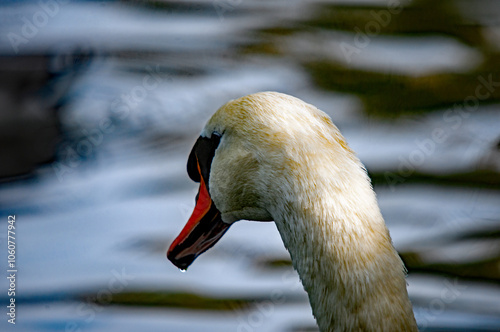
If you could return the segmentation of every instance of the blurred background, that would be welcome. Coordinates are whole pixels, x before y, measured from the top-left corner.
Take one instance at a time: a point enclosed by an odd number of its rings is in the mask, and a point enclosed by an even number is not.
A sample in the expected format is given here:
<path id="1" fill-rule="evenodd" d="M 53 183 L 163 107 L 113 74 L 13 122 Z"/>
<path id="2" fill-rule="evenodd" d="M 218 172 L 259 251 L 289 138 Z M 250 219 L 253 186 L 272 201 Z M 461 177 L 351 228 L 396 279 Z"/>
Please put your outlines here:
<path id="1" fill-rule="evenodd" d="M 216 109 L 229 100 L 258 91 L 272 90 L 294 95 L 328 113 L 368 169 L 393 240 L 408 269 L 408 290 L 421 331 L 500 331 L 500 1 L 447 0 L 257 1 L 244 0 L 152 1 L 90 1 L 44 0 L 36 1 L 3 1 L 0 7 L 0 240 L 0 298 L 7 313 L 7 216 L 16 214 L 17 314 L 15 327 L 2 312 L 1 331 L 317 331 L 308 301 L 273 223 L 238 222 L 213 249 L 200 258 L 183 274 L 165 258 L 166 249 L 184 225 L 193 208 L 197 185 L 189 180 L 185 170 L 187 156 L 205 122 Z"/>

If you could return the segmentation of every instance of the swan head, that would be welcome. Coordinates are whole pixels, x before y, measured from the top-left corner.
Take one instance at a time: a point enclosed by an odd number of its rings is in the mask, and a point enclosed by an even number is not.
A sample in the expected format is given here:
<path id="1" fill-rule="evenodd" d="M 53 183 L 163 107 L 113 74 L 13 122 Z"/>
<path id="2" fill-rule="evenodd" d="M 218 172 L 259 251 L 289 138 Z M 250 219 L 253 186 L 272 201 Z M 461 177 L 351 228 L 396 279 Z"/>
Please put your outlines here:
<path id="1" fill-rule="evenodd" d="M 239 220 L 270 221 L 275 220 L 277 201 L 295 200 L 291 188 L 301 187 L 300 179 L 305 179 L 305 184 L 314 186 L 318 177 L 313 175 L 323 172 L 329 176 L 334 163 L 350 162 L 358 163 L 338 130 L 327 115 L 313 106 L 291 96 L 274 92 L 261 92 L 233 100 L 222 106 L 211 118 L 203 129 L 188 158 L 187 170 L 191 179 L 200 183 L 195 208 L 185 227 L 171 245 L 167 253 L 168 259 L 179 268 L 185 269 L 202 253 L 214 245 L 234 222 Z"/>

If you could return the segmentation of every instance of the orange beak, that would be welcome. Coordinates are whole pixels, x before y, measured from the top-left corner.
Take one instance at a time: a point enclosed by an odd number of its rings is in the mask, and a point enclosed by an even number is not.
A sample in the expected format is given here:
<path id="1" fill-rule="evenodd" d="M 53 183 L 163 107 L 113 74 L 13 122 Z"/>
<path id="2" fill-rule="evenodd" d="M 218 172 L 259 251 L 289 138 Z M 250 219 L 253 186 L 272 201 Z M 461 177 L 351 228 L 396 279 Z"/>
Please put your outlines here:
<path id="1" fill-rule="evenodd" d="M 173 242 L 167 252 L 167 258 L 176 266 L 181 269 L 185 270 L 197 257 L 210 248 L 221 238 L 231 225 L 222 221 L 220 212 L 216 207 L 209 194 L 208 189 L 201 171 L 199 162 L 196 160 L 200 181 L 199 191 L 196 200 L 196 205 L 192 214 L 182 231 Z"/>

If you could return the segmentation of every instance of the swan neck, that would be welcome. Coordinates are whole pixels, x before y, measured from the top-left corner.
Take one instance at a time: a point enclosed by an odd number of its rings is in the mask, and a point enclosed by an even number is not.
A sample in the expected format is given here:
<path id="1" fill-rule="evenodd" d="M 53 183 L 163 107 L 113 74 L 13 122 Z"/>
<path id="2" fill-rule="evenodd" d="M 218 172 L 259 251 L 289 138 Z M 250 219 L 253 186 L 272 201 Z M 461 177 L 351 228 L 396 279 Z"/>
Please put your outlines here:
<path id="1" fill-rule="evenodd" d="M 393 246 L 371 186 L 367 183 L 365 188 L 351 188 L 349 192 L 340 188 L 331 187 L 324 190 L 317 184 L 313 190 L 299 192 L 294 199 L 281 202 L 275 220 L 283 241 L 291 256 L 292 262 L 308 294 L 312 309 L 321 331 L 361 330 L 366 331 L 417 331 L 411 304 L 407 294 L 404 266 Z M 283 193 L 282 197 L 290 197 L 290 193 Z M 338 195 L 329 195 L 332 191 Z"/>

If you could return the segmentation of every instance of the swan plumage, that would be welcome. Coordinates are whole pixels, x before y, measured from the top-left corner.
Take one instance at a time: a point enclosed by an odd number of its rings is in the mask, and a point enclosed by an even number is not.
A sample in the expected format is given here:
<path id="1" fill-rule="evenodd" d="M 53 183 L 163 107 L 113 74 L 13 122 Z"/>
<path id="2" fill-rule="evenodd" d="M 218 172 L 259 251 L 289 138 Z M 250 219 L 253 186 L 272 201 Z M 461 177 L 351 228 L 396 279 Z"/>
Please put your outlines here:
<path id="1" fill-rule="evenodd" d="M 313 312 L 321 331 L 417 331 L 416 323 L 406 289 L 405 268 L 392 244 L 390 236 L 380 211 L 366 170 L 329 117 L 315 107 L 291 96 L 274 92 L 261 92 L 230 101 L 219 109 L 207 123 L 192 151 L 188 163 L 188 172 L 193 180 L 200 182 L 200 189 L 195 210 L 184 229 L 169 249 L 167 256 L 177 266 L 185 268 L 200 254 L 215 244 L 230 225 L 239 220 L 274 221 L 309 297 Z"/>

